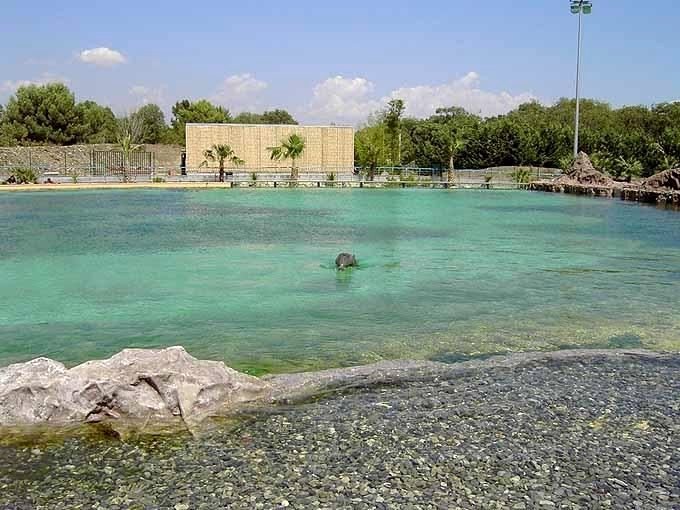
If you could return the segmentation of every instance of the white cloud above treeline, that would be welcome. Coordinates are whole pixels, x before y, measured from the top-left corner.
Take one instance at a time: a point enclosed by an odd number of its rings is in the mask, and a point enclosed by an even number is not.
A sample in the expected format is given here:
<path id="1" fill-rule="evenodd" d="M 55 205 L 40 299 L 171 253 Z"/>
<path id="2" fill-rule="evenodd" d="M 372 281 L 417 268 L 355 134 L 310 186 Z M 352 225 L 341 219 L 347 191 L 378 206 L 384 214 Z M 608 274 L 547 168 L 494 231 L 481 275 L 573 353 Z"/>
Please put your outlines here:
<path id="1" fill-rule="evenodd" d="M 252 110 L 257 108 L 261 105 L 260 97 L 260 93 L 269 87 L 267 82 L 258 79 L 249 73 L 231 75 L 225 78 L 218 88 L 216 92 L 210 99 L 228 108 L 232 111 Z"/>
<path id="2" fill-rule="evenodd" d="M 432 85 L 428 84 L 397 88 L 381 98 L 373 97 L 374 83 L 362 77 L 346 78 L 342 76 L 331 77 L 316 85 L 313 90 L 313 96 L 305 115 L 317 121 L 357 124 L 366 120 L 370 114 L 384 107 L 389 100 L 399 98 L 404 100 L 406 108 L 406 115 L 417 117 L 426 117 L 434 113 L 437 108 L 453 106 L 463 107 L 470 112 L 485 116 L 492 116 L 505 113 L 528 101 L 536 100 L 535 96 L 528 92 L 513 95 L 507 92 L 493 92 L 481 89 L 480 75 L 475 72 L 470 72 L 461 78 L 442 84 Z"/>
<path id="3" fill-rule="evenodd" d="M 0 83 L 0 93 L 14 93 L 20 86 L 37 85 L 44 85 L 50 83 L 60 83 L 67 84 L 71 81 L 63 76 L 59 76 L 45 71 L 39 78 L 33 79 L 5 80 Z"/>
<path id="4" fill-rule="evenodd" d="M 369 97 L 374 89 L 374 84 L 362 77 L 348 78 L 338 75 L 327 79 L 315 86 L 313 90 L 313 95 L 308 112 L 311 117 L 326 122 L 344 122 L 355 123 L 365 120 L 369 114 L 379 109 L 383 105 L 380 101 Z"/>
<path id="5" fill-rule="evenodd" d="M 166 101 L 165 98 L 165 87 L 156 87 L 141 85 L 134 85 L 129 90 L 130 95 L 136 98 L 138 105 L 145 105 L 151 103 L 161 106 L 165 106 Z"/>
<path id="6" fill-rule="evenodd" d="M 87 49 L 80 52 L 79 57 L 80 60 L 85 63 L 101 67 L 110 67 L 121 64 L 126 63 L 126 57 L 118 51 L 105 47 L 99 47 L 97 48 Z"/>

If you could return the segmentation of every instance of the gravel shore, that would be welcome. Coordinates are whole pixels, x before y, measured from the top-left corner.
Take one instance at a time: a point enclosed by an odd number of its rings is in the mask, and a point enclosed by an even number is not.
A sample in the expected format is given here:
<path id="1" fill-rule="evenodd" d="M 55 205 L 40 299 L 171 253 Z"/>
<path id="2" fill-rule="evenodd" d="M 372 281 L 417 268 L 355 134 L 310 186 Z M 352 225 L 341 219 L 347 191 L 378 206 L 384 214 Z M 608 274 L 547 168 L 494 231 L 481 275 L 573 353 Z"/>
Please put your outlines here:
<path id="1" fill-rule="evenodd" d="M 680 509 L 680 355 L 657 357 L 640 355 L 612 356 L 597 354 L 569 358 L 530 359 L 520 364 L 473 367 L 387 385 L 367 385 L 306 402 L 244 417 L 237 425 L 215 427 L 196 438 L 177 436 L 126 442 L 75 437 L 50 445 L 0 446 L 0 508 L 167 508 L 177 510 L 225 508 L 472 509 L 601 509 Z"/>

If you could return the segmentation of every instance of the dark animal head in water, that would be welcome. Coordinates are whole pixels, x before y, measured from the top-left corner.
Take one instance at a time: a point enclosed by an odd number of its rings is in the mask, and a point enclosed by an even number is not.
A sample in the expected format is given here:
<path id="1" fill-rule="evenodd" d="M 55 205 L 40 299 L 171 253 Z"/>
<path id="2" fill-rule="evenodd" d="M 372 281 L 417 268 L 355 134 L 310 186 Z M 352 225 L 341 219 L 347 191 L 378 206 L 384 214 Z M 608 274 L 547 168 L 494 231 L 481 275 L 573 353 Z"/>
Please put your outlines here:
<path id="1" fill-rule="evenodd" d="M 335 264 L 338 270 L 343 270 L 347 267 L 357 266 L 356 257 L 352 254 L 342 252 L 336 257 Z"/>

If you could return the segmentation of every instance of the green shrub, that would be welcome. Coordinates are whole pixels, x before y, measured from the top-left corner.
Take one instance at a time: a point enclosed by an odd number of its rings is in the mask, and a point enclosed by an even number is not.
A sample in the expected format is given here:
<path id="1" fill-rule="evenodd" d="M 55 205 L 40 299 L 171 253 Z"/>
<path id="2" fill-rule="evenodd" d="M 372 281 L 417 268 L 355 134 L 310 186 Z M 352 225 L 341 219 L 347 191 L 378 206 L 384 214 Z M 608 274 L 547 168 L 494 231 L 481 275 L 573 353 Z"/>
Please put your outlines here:
<path id="1" fill-rule="evenodd" d="M 565 172 L 569 171 L 574 163 L 575 159 L 572 155 L 567 155 L 569 156 L 564 156 L 560 158 L 559 159 L 559 165 L 561 169 Z"/>
<path id="2" fill-rule="evenodd" d="M 165 179 L 157 176 L 158 177 L 154 177 L 152 180 L 153 183 L 161 183 L 165 182 Z"/>
<path id="3" fill-rule="evenodd" d="M 533 175 L 533 171 L 527 168 L 519 168 L 511 173 L 511 177 L 513 181 L 518 184 L 525 184 L 531 182 Z"/>
<path id="4" fill-rule="evenodd" d="M 20 168 L 14 170 L 13 174 L 18 184 L 33 184 L 37 183 L 37 176 L 34 170 L 27 168 Z"/>

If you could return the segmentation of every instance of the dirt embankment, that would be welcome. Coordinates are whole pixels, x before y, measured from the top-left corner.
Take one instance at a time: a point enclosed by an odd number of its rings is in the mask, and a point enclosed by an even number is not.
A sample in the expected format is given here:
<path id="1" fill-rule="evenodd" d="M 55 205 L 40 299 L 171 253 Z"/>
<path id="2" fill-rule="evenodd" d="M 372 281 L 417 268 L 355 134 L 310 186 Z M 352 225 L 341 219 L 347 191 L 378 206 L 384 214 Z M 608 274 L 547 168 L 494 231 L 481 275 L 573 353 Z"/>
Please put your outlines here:
<path id="1" fill-rule="evenodd" d="M 88 144 L 86 145 L 55 146 L 9 147 L 0 147 L 0 172 L 21 167 L 44 171 L 60 171 L 86 168 L 90 166 L 92 151 L 108 151 L 116 148 L 115 144 Z M 176 145 L 148 144 L 144 146 L 144 150 L 154 154 L 155 166 L 159 169 L 171 168 L 176 169 L 180 164 L 180 155 L 183 148 Z"/>

